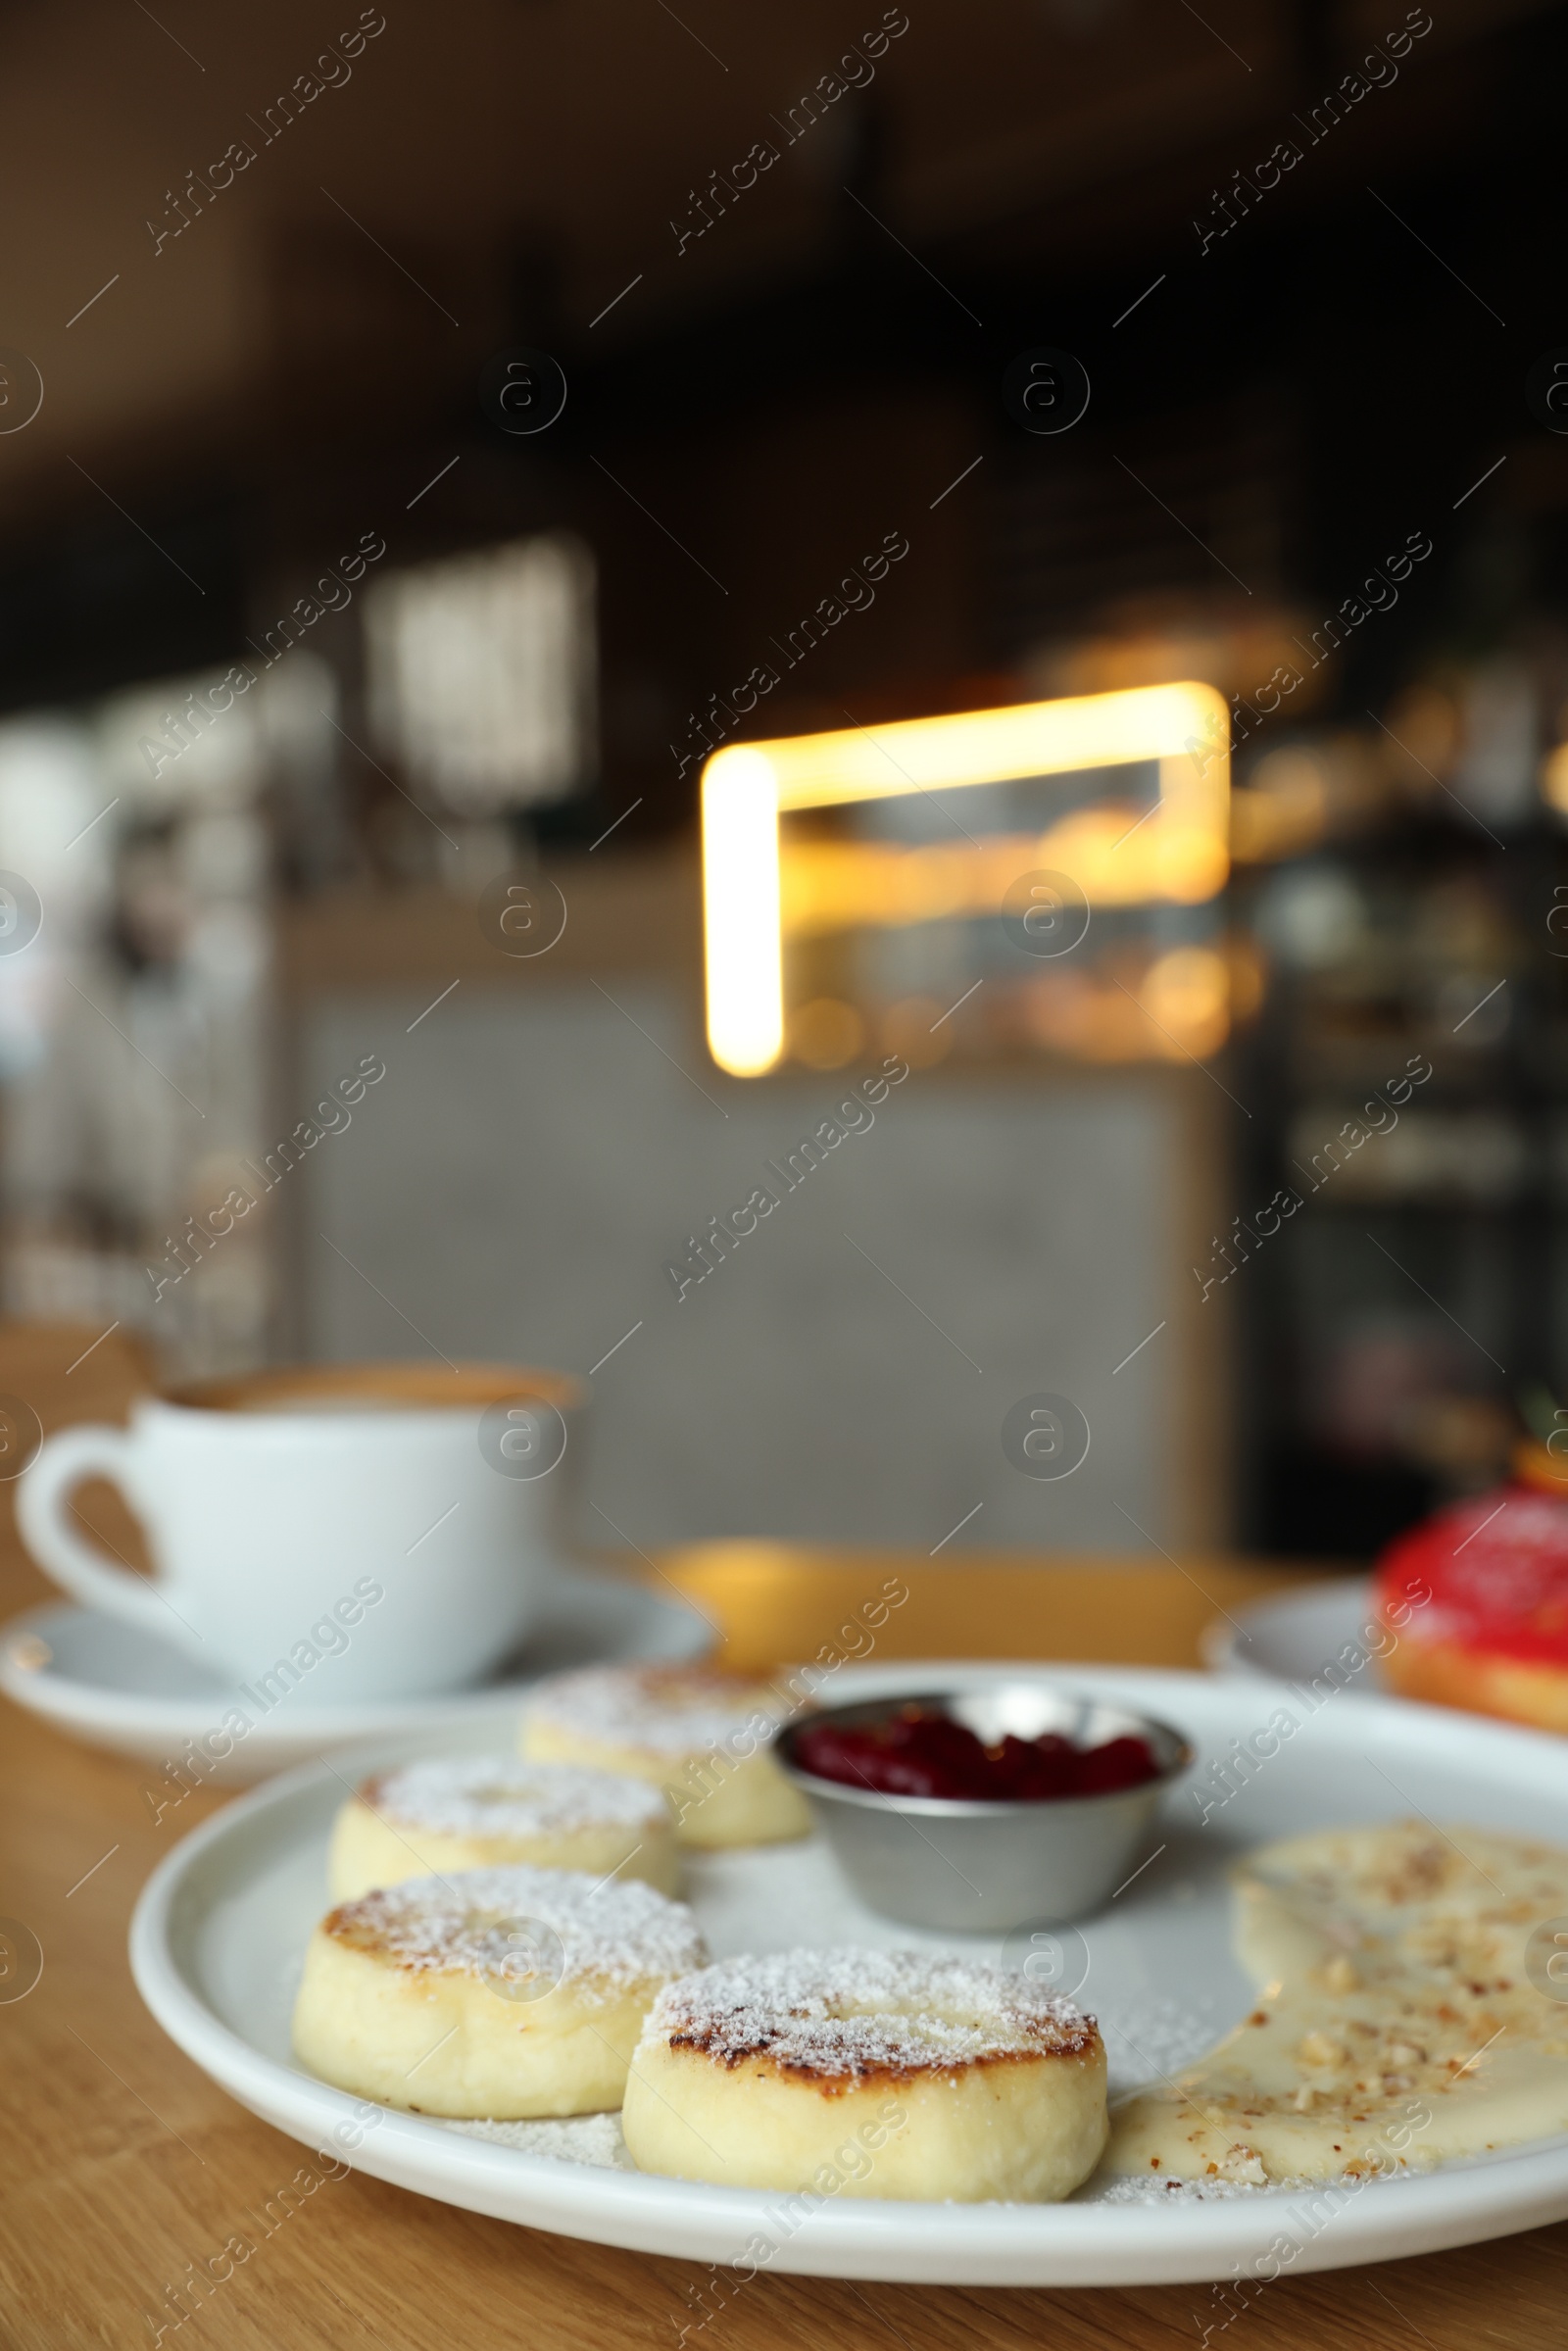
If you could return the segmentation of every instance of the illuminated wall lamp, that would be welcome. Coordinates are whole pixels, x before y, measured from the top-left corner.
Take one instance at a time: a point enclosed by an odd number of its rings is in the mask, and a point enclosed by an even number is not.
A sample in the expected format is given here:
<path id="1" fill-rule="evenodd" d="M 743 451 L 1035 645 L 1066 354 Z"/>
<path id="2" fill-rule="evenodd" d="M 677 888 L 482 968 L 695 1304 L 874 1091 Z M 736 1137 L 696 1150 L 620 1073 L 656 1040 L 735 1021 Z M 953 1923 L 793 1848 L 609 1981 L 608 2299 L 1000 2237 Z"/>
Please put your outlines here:
<path id="1" fill-rule="evenodd" d="M 733 1076 L 760 1076 L 777 1063 L 785 1046 L 779 816 L 797 810 L 1148 761 L 1159 761 L 1159 802 L 1147 826 L 1202 849 L 1217 892 L 1228 870 L 1229 784 L 1228 706 L 1220 692 L 1200 682 L 1181 682 L 847 730 L 726 747 L 707 760 L 702 781 L 707 1033 L 713 1059 Z"/>

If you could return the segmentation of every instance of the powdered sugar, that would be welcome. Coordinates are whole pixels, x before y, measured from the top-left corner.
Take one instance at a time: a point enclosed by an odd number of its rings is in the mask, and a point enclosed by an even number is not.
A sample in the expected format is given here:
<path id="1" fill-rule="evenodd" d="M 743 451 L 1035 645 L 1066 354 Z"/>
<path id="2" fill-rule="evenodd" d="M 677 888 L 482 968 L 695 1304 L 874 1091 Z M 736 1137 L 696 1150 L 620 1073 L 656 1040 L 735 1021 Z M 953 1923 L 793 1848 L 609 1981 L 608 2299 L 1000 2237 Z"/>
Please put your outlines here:
<path id="1" fill-rule="evenodd" d="M 597 1985 L 614 1991 L 653 1980 L 667 1980 L 703 1963 L 706 1953 L 693 1912 L 639 1881 L 597 1880 L 587 1874 L 513 1866 L 408 1880 L 339 1906 L 324 1924 L 328 1935 L 415 1973 L 474 1973 L 489 1979 L 527 1978 L 541 1968 L 553 1982 L 569 1982 L 577 1993 L 591 1997 Z"/>
<path id="2" fill-rule="evenodd" d="M 1102 2186 L 1090 2181 L 1081 2193 L 1081 2200 L 1112 2204 L 1164 2204 L 1170 2202 L 1186 2204 L 1271 2195 L 1303 2190 L 1316 2193 L 1326 2184 L 1321 2180 L 1295 2179 L 1257 2183 L 1217 2179 L 1179 2180 L 1151 2175 L 1108 2178 Z"/>
<path id="3" fill-rule="evenodd" d="M 1211 2049 L 1225 2028 L 1212 1999 L 1203 1997 L 1188 2005 L 1169 2000 L 1128 2004 L 1104 2002 L 1100 2007 L 1100 2019 L 1106 2046 L 1110 2095 L 1173 2075 Z"/>
<path id="4" fill-rule="evenodd" d="M 821 2078 L 859 2078 L 885 2071 L 939 2071 L 999 2058 L 1087 2054 L 1097 2043 L 1096 2024 L 1068 2001 L 1040 1992 L 1019 1975 L 966 1960 L 914 1952 L 842 1948 L 824 1951 L 796 1950 L 731 1959 L 664 1986 L 649 2015 L 643 2038 L 697 2051 L 728 2067 L 759 2057 L 782 2071 Z"/>
<path id="5" fill-rule="evenodd" d="M 445 1836 L 521 1837 L 564 1836 L 606 1824 L 640 1830 L 668 1822 L 668 1808 L 660 1790 L 634 1778 L 572 1765 L 525 1763 L 509 1757 L 476 1755 L 424 1759 L 364 1783 L 359 1799 L 381 1817 L 398 1826 Z"/>
<path id="6" fill-rule="evenodd" d="M 576 1737 L 670 1758 L 710 1752 L 748 1731 L 759 1742 L 770 1737 L 790 1709 L 777 1693 L 764 1686 L 698 1668 L 656 1666 L 589 1669 L 545 1680 L 530 1694 L 526 1716 Z"/>
<path id="7" fill-rule="evenodd" d="M 522 2154 L 601 2168 L 637 2172 L 625 2146 L 618 2113 L 601 2113 L 566 2118 L 526 2121 L 448 2121 L 443 2127 L 469 2136 L 508 2147 Z"/>
<path id="8" fill-rule="evenodd" d="M 507 2147 L 525 2155 L 636 2174 L 636 2167 L 625 2148 L 619 2115 L 607 2113 L 553 2120 L 519 2121 L 446 2121 L 441 2127 L 473 2138 Z M 1290 2180 L 1258 2185 L 1216 2179 L 1179 2180 L 1151 2175 L 1131 2177 L 1096 2176 L 1075 2193 L 1074 2202 L 1086 2203 L 1192 2206 L 1204 2203 L 1283 2195 L 1298 2192 L 1320 2193 L 1325 2183 L 1320 2180 Z"/>

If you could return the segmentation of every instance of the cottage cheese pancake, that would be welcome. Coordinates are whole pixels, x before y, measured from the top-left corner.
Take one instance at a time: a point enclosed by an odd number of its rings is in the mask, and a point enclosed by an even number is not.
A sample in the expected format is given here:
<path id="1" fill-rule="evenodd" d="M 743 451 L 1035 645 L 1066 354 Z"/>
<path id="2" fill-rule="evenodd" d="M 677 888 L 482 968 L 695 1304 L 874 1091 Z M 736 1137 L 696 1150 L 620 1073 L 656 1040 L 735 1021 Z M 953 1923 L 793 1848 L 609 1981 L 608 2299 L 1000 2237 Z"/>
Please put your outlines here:
<path id="1" fill-rule="evenodd" d="M 334 1909 L 312 1935 L 293 2021 L 294 2052 L 319 2078 L 358 2094 L 419 2112 L 462 2118 L 520 2119 L 603 2111 L 620 2104 L 629 2057 L 647 2012 L 662 1984 L 701 1964 L 706 1953 L 692 1912 L 640 1882 L 598 1881 L 584 1874 L 518 1866 L 409 1880 Z"/>
<path id="2" fill-rule="evenodd" d="M 1094 2020 L 1002 1969 L 928 1954 L 841 1949 L 730 1960 L 667 1985 L 653 2007 L 633 2059 L 622 2118 L 626 2144 L 638 2168 L 725 2184 L 886 2198 L 1054 2201 L 1067 2195 L 1095 2167 L 1105 2141 L 1105 2056 Z"/>
<path id="3" fill-rule="evenodd" d="M 812 1825 L 805 1800 L 783 1774 L 769 1748 L 789 1704 L 768 1687 L 698 1667 L 652 1666 L 588 1669 L 546 1680 L 531 1691 L 519 1742 L 527 1759 L 576 1763 L 640 1778 L 662 1788 L 675 1815 L 677 1837 L 682 1843 L 712 1848 L 771 1842 L 806 1836 Z"/>
<path id="4" fill-rule="evenodd" d="M 424 1759 L 366 1781 L 336 1817 L 328 1866 L 329 1891 L 340 1902 L 410 1878 L 517 1863 L 643 1880 L 673 1895 L 679 1888 L 673 1819 L 662 1794 L 644 1780 L 563 1764 L 528 1764 L 507 1756 L 467 1756 Z"/>
<path id="5" fill-rule="evenodd" d="M 1420 2170 L 1568 2131 L 1568 2006 L 1536 1987 L 1527 1970 L 1526 1945 L 1535 1927 L 1568 1915 L 1568 1854 L 1541 1843 L 1463 1827 L 1439 1828 L 1422 1821 L 1315 1833 L 1263 1847 L 1235 1872 L 1238 1953 L 1258 1986 L 1256 2008 L 1205 2058 L 1121 2103 L 1113 2116 L 1107 2169 L 1122 2174 L 1251 2182 Z"/>

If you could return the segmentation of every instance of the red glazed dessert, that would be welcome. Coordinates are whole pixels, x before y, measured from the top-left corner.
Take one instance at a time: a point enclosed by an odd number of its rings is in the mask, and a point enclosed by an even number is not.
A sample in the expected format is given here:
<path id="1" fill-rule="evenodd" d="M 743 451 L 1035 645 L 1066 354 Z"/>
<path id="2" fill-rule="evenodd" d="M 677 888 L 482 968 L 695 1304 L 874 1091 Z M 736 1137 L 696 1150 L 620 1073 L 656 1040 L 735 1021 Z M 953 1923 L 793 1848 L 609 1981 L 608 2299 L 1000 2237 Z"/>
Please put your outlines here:
<path id="1" fill-rule="evenodd" d="M 1026 1739 L 1009 1734 L 989 1746 L 960 1722 L 937 1710 L 910 1705 L 881 1722 L 852 1726 L 826 1722 L 808 1725 L 796 1736 L 796 1753 L 800 1766 L 816 1777 L 885 1794 L 965 1800 L 1029 1802 L 1107 1793 L 1139 1786 L 1160 1776 L 1161 1766 L 1145 1739 L 1124 1735 L 1093 1747 L 1080 1748 L 1055 1733 Z"/>
<path id="2" fill-rule="evenodd" d="M 1477 1711 L 1568 1734 L 1568 1486 L 1545 1474 L 1564 1466 L 1534 1447 L 1542 1460 L 1517 1465 L 1541 1483 L 1517 1483 L 1446 1508 L 1391 1545 L 1379 1563 L 1374 1582 L 1378 1611 L 1394 1640 L 1381 1661 L 1389 1685 L 1411 1698 Z"/>

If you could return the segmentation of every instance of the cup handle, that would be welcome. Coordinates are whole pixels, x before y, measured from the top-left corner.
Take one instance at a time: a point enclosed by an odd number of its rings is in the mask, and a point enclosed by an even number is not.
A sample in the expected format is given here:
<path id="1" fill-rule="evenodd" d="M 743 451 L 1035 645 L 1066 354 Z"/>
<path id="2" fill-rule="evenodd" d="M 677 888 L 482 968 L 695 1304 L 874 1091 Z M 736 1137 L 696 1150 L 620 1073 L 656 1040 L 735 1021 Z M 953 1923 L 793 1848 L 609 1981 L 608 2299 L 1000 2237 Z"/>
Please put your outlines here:
<path id="1" fill-rule="evenodd" d="M 74 1597 L 86 1606 L 114 1614 L 163 1639 L 177 1638 L 162 1600 L 147 1579 L 110 1560 L 80 1534 L 68 1511 L 71 1493 L 88 1478 L 101 1475 L 127 1492 L 126 1469 L 136 1442 L 129 1434 L 109 1424 L 86 1424 L 49 1436 L 17 1486 L 17 1515 L 23 1539 L 39 1565 Z"/>

